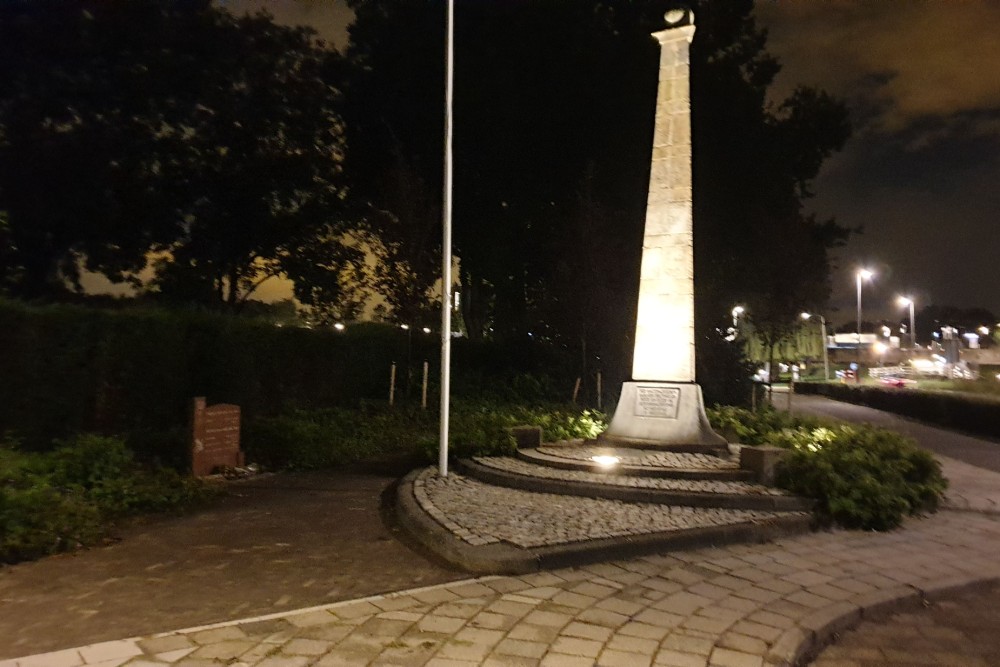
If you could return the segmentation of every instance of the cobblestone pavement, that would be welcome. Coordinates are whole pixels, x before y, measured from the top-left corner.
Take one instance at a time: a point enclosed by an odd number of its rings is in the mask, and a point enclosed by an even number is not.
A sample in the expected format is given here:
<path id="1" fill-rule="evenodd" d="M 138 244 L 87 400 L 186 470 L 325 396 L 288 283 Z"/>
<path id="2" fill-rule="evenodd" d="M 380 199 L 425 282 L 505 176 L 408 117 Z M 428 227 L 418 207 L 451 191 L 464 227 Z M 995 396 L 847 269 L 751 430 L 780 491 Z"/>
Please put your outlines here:
<path id="1" fill-rule="evenodd" d="M 467 574 L 447 569 L 418 555 L 397 538 L 398 531 L 380 521 L 380 497 L 397 476 L 349 469 L 319 473 L 288 473 L 230 485 L 228 494 L 212 507 L 191 515 L 157 518 L 124 528 L 118 543 L 0 568 L 0 662 L 7 658 L 171 629 L 297 609 L 393 591 L 469 578 Z"/>
<path id="2" fill-rule="evenodd" d="M 789 495 L 783 490 L 754 483 L 738 481 L 694 480 L 607 474 L 547 467 L 509 457 L 475 457 L 474 461 L 482 465 L 506 472 L 547 479 L 574 481 L 614 486 L 700 493 L 783 496 Z"/>
<path id="3" fill-rule="evenodd" d="M 433 468 L 428 468 L 414 481 L 414 495 L 423 509 L 459 538 L 474 546 L 506 542 L 525 548 L 548 546 L 588 540 L 682 530 L 707 526 L 717 526 L 768 519 L 779 516 L 805 516 L 806 513 L 688 507 L 529 492 L 491 485 L 454 473 L 445 478 L 439 477 Z"/>
<path id="4" fill-rule="evenodd" d="M 708 454 L 668 452 L 583 444 L 583 441 L 566 441 L 565 444 L 543 445 L 537 448 L 538 452 L 548 456 L 582 462 L 590 463 L 595 455 L 613 455 L 619 457 L 621 465 L 633 466 L 715 470 L 739 470 L 739 465 L 737 461 Z"/>
<path id="5" fill-rule="evenodd" d="M 156 666 L 323 667 L 358 665 L 409 665 L 427 667 L 454 667 L 526 665 L 552 667 L 695 667 L 757 667 L 767 664 L 785 664 L 799 656 L 800 650 L 870 613 L 889 611 L 902 600 L 913 602 L 985 578 L 999 578 L 1000 519 L 970 512 L 946 512 L 907 522 L 905 529 L 889 533 L 823 532 L 789 538 L 765 545 L 739 545 L 621 561 L 515 577 L 490 577 L 146 637 L 106 643 L 0 663 L 0 667 Z"/>
<path id="6" fill-rule="evenodd" d="M 814 663 L 814 667 L 884 667 L 915 666 L 994 667 L 1000 663 L 1000 586 L 994 585 L 950 595 L 929 604 L 924 609 L 899 613 L 878 622 L 864 621 L 856 628 L 844 633 L 835 645 L 824 650 Z"/>

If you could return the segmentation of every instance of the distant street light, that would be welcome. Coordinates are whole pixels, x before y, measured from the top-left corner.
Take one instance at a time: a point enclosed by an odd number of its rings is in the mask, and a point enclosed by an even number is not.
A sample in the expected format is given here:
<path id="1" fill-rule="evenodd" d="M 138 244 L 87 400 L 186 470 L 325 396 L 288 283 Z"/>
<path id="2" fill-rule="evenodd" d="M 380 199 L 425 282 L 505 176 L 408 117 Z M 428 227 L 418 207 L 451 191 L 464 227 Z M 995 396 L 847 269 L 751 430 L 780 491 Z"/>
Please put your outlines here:
<path id="1" fill-rule="evenodd" d="M 879 356 L 879 366 L 881 367 L 883 364 L 883 356 L 888 348 L 885 344 L 880 342 L 876 342 L 874 346 L 875 351 Z"/>
<path id="2" fill-rule="evenodd" d="M 857 296 L 857 361 L 859 366 L 857 379 L 860 383 L 861 344 L 861 330 L 862 308 L 861 302 L 862 292 L 862 280 L 868 281 L 872 279 L 874 274 L 871 270 L 865 269 L 861 269 L 856 272 Z"/>
<path id="3" fill-rule="evenodd" d="M 738 327 L 738 321 L 740 316 L 745 312 L 745 307 L 738 305 L 732 309 L 731 313 L 733 320 L 733 327 L 736 328 Z"/>
<path id="4" fill-rule="evenodd" d="M 909 306 L 910 328 L 911 349 L 916 349 L 915 336 L 914 311 L 914 300 L 909 297 L 899 297 L 898 302 L 901 306 Z"/>
<path id="5" fill-rule="evenodd" d="M 813 315 L 807 312 L 803 312 L 801 315 L 802 319 L 807 321 L 814 316 L 820 320 L 821 328 L 821 343 L 823 351 L 824 369 L 824 377 L 826 381 L 830 381 L 829 365 L 827 343 L 827 334 L 825 317 L 821 315 Z"/>

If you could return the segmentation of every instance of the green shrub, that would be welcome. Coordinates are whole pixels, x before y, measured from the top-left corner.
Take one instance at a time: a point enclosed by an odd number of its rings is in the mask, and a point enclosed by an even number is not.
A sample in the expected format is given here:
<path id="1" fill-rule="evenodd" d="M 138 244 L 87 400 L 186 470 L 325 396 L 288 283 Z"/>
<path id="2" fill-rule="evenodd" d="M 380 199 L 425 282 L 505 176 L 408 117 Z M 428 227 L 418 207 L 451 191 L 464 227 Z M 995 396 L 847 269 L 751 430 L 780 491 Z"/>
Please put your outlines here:
<path id="1" fill-rule="evenodd" d="M 417 454 L 430 461 L 437 460 L 439 422 L 437 412 L 411 407 L 368 406 L 361 410 L 332 409 L 318 410 L 291 410 L 277 417 L 260 418 L 248 424 L 243 435 L 248 459 L 272 468 L 322 468 L 360 461 L 407 458 Z M 483 402 L 455 401 L 450 413 L 449 434 L 449 453 L 454 458 L 485 455 L 511 455 L 517 446 L 509 430 L 514 426 L 531 425 L 542 427 L 545 440 L 551 440 L 593 437 L 605 427 L 605 416 L 599 412 L 552 405 L 528 406 Z"/>
<path id="2" fill-rule="evenodd" d="M 52 486 L 46 475 L 47 465 L 41 456 L 19 453 L 0 446 L 0 562 L 16 562 L 46 554 L 69 550 L 94 541 L 100 533 L 100 517 L 97 508 L 87 502 L 80 492 L 67 492 Z"/>
<path id="3" fill-rule="evenodd" d="M 93 544 L 106 534 L 114 519 L 135 514 L 183 509 L 203 500 L 208 494 L 206 487 L 193 479 L 183 478 L 171 469 L 146 469 L 136 464 L 131 453 L 121 439 L 90 435 L 83 435 L 62 443 L 51 453 L 28 453 L 17 451 L 9 444 L 0 448 L 0 562 L 15 562 Z"/>
<path id="4" fill-rule="evenodd" d="M 938 463 L 929 452 L 919 449 L 914 442 L 894 432 L 869 426 L 836 424 L 815 418 L 794 416 L 772 409 L 753 412 L 737 408 L 724 407 L 707 410 L 715 429 L 733 434 L 744 444 L 778 446 L 790 450 L 778 467 L 777 485 L 799 495 L 816 500 L 815 513 L 823 523 L 834 523 L 849 528 L 884 530 L 899 526 L 904 516 L 936 508 L 947 485 Z"/>
<path id="5" fill-rule="evenodd" d="M 243 444 L 248 459 L 273 469 L 287 468 L 314 469 L 346 464 L 364 460 L 375 460 L 399 451 L 401 441 L 405 441 L 409 436 L 403 419 L 394 419 L 386 415 L 386 409 L 350 410 L 339 407 L 319 410 L 296 409 L 275 417 L 263 417 L 250 422 L 244 430 Z M 412 411 L 403 409 L 399 414 L 412 418 Z"/>
<path id="6" fill-rule="evenodd" d="M 808 431 L 784 431 L 773 442 L 791 449 L 779 466 L 777 482 L 780 487 L 817 500 L 816 512 L 820 518 L 850 528 L 885 530 L 897 527 L 905 516 L 936 509 L 947 484 L 933 455 L 919 448 L 909 439 L 886 429 L 846 426 L 822 427 Z"/>
<path id="7" fill-rule="evenodd" d="M 796 416 L 769 407 L 753 412 L 743 408 L 728 406 L 716 406 L 705 410 L 714 430 L 726 435 L 732 441 L 748 445 L 760 445 L 771 444 L 775 434 L 787 429 L 796 429 L 811 428 L 821 424 L 820 420 L 809 417 Z"/>

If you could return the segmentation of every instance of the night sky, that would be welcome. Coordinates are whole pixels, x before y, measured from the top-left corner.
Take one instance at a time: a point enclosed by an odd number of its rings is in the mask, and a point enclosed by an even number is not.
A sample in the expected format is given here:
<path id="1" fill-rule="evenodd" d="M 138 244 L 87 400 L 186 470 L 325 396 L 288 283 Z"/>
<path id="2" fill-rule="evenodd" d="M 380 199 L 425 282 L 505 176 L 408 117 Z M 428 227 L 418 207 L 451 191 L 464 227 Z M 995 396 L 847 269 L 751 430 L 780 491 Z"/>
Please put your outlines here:
<path id="1" fill-rule="evenodd" d="M 903 318 L 894 301 L 901 292 L 914 296 L 918 307 L 931 304 L 989 308 L 1000 316 L 1000 282 L 995 277 L 1000 241 L 1000 65 L 1000 1 L 974 0 L 767 0 L 758 3 L 758 19 L 770 32 L 768 47 L 784 64 L 774 92 L 777 100 L 798 84 L 815 85 L 849 102 L 855 133 L 846 148 L 827 163 L 814 188 L 818 196 L 809 205 L 823 217 L 833 216 L 843 225 L 865 230 L 835 255 L 834 296 L 826 317 L 837 324 L 853 321 L 855 310 L 855 267 L 871 266 L 878 274 L 863 296 L 866 318 Z M 342 48 L 351 14 L 344 0 L 226 0 L 219 3 L 235 12 L 267 8 L 280 23 L 313 25 L 330 43 Z"/>
<path id="2" fill-rule="evenodd" d="M 758 3 L 759 22 L 770 30 L 769 49 L 785 64 L 777 86 L 784 91 L 797 84 L 817 85 L 849 102 L 856 133 L 843 152 L 829 161 L 816 184 L 815 210 L 848 226 L 863 226 L 864 232 L 839 253 L 832 308 L 840 308 L 830 319 L 849 322 L 855 309 L 854 267 L 866 263 L 880 273 L 863 298 L 867 312 L 899 317 L 901 310 L 891 307 L 898 293 L 913 293 L 918 307 L 930 303 L 991 309 L 1000 318 L 1000 282 L 997 278 L 997 256 L 1000 251 L 1000 60 L 1000 2 L 955 0 L 781 1 Z"/>

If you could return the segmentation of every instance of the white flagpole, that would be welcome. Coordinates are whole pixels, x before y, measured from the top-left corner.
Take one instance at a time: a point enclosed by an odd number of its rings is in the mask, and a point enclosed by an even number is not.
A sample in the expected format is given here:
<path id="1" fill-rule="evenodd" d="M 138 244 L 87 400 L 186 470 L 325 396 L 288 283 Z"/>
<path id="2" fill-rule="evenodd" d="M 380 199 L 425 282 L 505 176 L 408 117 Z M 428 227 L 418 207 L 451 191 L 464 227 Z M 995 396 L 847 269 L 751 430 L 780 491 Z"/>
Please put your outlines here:
<path id="1" fill-rule="evenodd" d="M 450 392 L 452 274 L 452 144 L 453 126 L 452 122 L 454 63 L 453 41 L 454 37 L 454 0 L 448 0 L 447 5 L 446 38 L 446 76 L 443 208 L 442 285 L 440 411 L 439 474 L 445 478 L 448 473 L 448 448 Z"/>

